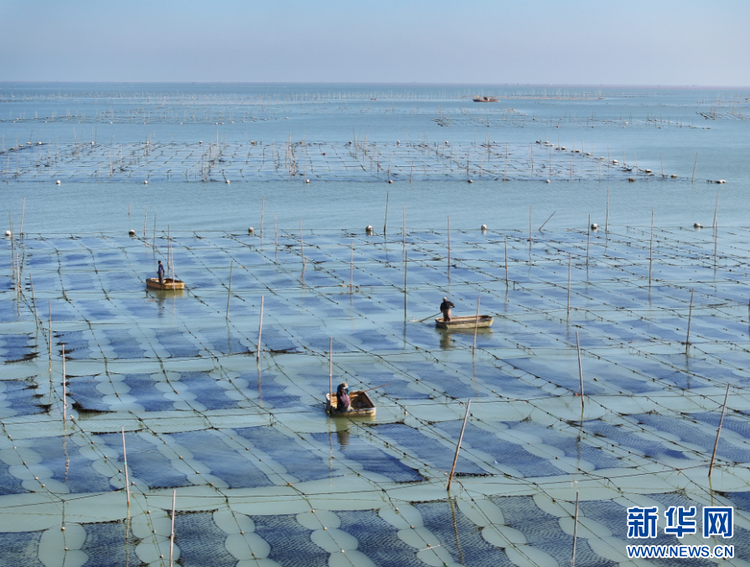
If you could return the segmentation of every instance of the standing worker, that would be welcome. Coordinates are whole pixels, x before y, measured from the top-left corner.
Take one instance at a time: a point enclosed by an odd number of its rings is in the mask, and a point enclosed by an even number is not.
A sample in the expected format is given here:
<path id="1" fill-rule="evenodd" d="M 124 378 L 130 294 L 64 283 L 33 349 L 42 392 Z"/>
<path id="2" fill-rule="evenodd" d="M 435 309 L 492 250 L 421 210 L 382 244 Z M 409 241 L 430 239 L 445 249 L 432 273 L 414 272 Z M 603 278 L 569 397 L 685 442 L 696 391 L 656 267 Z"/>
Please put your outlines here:
<path id="1" fill-rule="evenodd" d="M 159 260 L 158 263 L 157 273 L 160 285 L 164 283 L 164 275 L 165 271 L 163 266 L 161 260 Z"/>
<path id="2" fill-rule="evenodd" d="M 442 313 L 444 322 L 447 322 L 451 320 L 451 309 L 456 306 L 446 298 L 448 297 L 444 297 L 442 302 L 440 306 L 440 310 Z"/>

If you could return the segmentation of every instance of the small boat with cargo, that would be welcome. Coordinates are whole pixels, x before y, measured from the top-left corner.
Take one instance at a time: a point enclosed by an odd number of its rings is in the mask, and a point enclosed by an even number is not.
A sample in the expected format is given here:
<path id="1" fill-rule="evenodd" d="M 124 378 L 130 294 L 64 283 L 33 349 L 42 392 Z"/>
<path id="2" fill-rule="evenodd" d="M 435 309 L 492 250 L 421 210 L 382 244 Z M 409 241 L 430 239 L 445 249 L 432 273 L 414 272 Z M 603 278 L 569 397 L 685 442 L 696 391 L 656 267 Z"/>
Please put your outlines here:
<path id="1" fill-rule="evenodd" d="M 172 278 L 164 278 L 163 282 L 159 282 L 159 278 L 147 278 L 146 283 L 147 289 L 152 290 L 164 291 L 181 290 L 185 289 L 185 284 L 183 281 Z"/>
<path id="2" fill-rule="evenodd" d="M 481 315 L 477 316 L 471 316 L 451 317 L 451 319 L 447 321 L 443 318 L 439 318 L 435 319 L 436 327 L 450 330 L 482 328 L 486 328 L 491 327 L 494 321 L 494 317 L 487 315 Z"/>
<path id="3" fill-rule="evenodd" d="M 350 397 L 351 409 L 347 411 L 339 411 L 337 408 L 337 399 L 336 394 L 326 393 L 326 410 L 331 416 L 336 417 L 346 416 L 347 417 L 374 416 L 376 412 L 376 406 L 366 391 L 354 391 L 349 394 Z"/>

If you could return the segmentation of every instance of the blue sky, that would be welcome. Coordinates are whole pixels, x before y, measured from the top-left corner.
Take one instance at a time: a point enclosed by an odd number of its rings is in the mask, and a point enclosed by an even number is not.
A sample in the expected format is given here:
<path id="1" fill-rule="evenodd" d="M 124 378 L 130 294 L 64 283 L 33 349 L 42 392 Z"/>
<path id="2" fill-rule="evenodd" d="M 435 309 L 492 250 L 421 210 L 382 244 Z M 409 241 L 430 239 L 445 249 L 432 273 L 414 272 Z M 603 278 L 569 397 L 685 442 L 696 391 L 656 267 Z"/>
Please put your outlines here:
<path id="1" fill-rule="evenodd" d="M 0 81 L 168 81 L 474 83 L 750 86 L 750 43 L 745 29 L 750 21 L 749 0 L 663 0 L 615 2 L 604 0 L 455 1 L 439 0 L 308 0 L 254 1 L 128 0 L 122 3 L 97 0 L 0 0 Z"/>

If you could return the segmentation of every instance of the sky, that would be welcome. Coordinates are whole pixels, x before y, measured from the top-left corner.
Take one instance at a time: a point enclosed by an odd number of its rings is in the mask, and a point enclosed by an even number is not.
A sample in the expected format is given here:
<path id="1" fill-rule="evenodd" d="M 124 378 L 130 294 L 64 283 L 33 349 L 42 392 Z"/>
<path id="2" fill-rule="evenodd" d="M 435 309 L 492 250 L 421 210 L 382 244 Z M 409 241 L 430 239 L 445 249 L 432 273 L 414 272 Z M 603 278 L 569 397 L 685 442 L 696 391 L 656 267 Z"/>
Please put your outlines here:
<path id="1" fill-rule="evenodd" d="M 0 0 L 0 82 L 30 81 L 167 82 L 276 82 L 585 85 L 750 86 L 750 45 L 746 28 L 750 18 L 750 0 L 630 0 L 623 2 L 584 0 L 280 0 L 261 2 L 253 0 L 130 0 L 119 2 L 96 0 Z"/>

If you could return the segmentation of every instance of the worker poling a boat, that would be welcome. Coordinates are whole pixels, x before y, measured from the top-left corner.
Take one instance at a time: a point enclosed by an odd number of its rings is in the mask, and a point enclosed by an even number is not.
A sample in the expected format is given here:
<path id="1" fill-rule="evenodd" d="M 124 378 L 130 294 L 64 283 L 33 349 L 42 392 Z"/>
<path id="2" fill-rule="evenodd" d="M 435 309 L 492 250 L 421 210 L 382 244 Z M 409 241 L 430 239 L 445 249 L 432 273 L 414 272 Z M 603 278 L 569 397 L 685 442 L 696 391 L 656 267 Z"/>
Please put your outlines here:
<path id="1" fill-rule="evenodd" d="M 351 407 L 348 385 L 346 382 L 342 382 L 337 388 L 336 394 L 337 398 L 337 411 L 343 412 L 346 411 L 350 411 Z"/>
<path id="2" fill-rule="evenodd" d="M 440 306 L 440 311 L 442 312 L 444 321 L 451 321 L 451 309 L 456 307 L 453 303 L 449 301 L 447 297 L 444 297 L 442 302 Z"/>
<path id="3" fill-rule="evenodd" d="M 165 269 L 160 259 L 158 262 L 157 274 L 158 276 L 159 283 L 162 284 L 164 283 L 164 279 Z"/>

